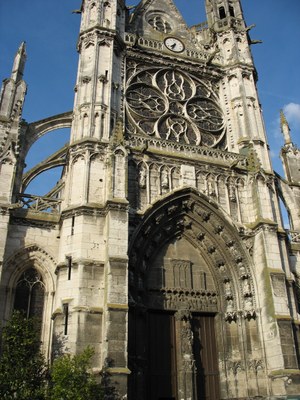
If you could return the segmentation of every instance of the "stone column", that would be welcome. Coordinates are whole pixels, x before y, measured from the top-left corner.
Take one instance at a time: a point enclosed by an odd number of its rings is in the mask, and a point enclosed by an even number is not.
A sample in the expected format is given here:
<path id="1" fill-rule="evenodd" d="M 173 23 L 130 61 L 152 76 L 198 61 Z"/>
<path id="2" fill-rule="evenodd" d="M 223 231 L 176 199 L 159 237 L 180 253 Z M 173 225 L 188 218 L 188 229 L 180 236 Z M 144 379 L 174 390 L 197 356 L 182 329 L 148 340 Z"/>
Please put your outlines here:
<path id="1" fill-rule="evenodd" d="M 177 338 L 178 358 L 177 362 L 178 368 L 178 393 L 180 399 L 189 400 L 196 400 L 197 396 L 196 389 L 196 371 L 195 360 L 193 352 L 193 333 L 191 323 L 191 313 L 187 310 L 180 310 L 175 314 L 176 322 L 176 329 L 178 333 Z"/>

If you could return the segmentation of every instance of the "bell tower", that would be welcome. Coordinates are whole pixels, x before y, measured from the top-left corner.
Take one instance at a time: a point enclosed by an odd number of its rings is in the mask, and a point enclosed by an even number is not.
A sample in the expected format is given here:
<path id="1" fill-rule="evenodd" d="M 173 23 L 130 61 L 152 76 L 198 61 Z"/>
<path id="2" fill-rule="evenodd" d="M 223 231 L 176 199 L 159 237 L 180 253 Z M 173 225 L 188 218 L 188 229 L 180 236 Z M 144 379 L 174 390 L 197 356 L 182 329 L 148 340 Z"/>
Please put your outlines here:
<path id="1" fill-rule="evenodd" d="M 218 1 L 210 0 L 206 0 L 205 6 L 206 8 L 207 19 L 209 26 L 213 27 L 218 30 L 217 25 L 221 29 L 221 25 L 219 21 L 228 19 L 229 18 L 236 18 L 243 21 L 243 14 L 241 4 L 239 0 L 222 0 Z"/>
<path id="2" fill-rule="evenodd" d="M 80 351 L 89 344 L 95 348 L 95 368 L 101 369 L 105 365 L 110 368 L 110 372 L 118 382 L 121 392 L 126 390 L 127 364 L 126 343 L 127 281 L 128 205 L 126 196 L 127 156 L 126 150 L 116 138 L 122 117 L 122 103 L 124 52 L 124 34 L 126 10 L 124 0 L 83 0 L 81 8 L 81 21 L 78 45 L 79 59 L 70 142 L 67 161 L 63 176 L 65 183 L 61 212 L 61 224 L 57 274 L 58 287 L 55 298 L 54 327 L 55 334 L 64 333 L 68 339 L 67 346 L 74 352 Z M 112 358 L 114 363 L 110 365 Z"/>
<path id="3" fill-rule="evenodd" d="M 271 167 L 269 153 L 267 147 L 267 139 L 261 112 L 259 99 L 256 86 L 257 74 L 252 58 L 250 46 L 260 41 L 252 41 L 249 35 L 249 31 L 252 27 L 247 27 L 243 15 L 241 4 L 239 0 L 226 0 L 222 1 L 212 0 L 206 0 L 206 9 L 209 28 L 215 33 L 216 37 L 215 50 L 217 53 L 212 62 L 221 65 L 226 74 L 220 89 L 223 106 L 226 110 L 228 133 L 228 148 L 234 152 L 239 151 L 247 152 L 251 148 L 256 154 L 262 167 L 266 170 L 270 171 Z"/>

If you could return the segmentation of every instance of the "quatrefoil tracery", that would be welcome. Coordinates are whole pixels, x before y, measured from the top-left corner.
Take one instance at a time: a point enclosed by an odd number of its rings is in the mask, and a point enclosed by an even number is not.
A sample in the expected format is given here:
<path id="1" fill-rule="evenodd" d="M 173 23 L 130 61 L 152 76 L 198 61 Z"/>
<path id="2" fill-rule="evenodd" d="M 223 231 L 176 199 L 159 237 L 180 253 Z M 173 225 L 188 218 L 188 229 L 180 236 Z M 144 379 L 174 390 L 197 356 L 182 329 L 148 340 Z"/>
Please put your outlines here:
<path id="1" fill-rule="evenodd" d="M 135 127 L 135 132 L 141 132 L 154 137 L 186 144 L 200 145 L 216 148 L 223 139 L 225 134 L 224 119 L 220 108 L 217 103 L 217 98 L 210 87 L 199 79 L 191 75 L 181 71 L 168 68 L 152 68 L 137 69 L 129 79 L 126 93 L 127 109 L 127 116 L 131 126 Z"/>

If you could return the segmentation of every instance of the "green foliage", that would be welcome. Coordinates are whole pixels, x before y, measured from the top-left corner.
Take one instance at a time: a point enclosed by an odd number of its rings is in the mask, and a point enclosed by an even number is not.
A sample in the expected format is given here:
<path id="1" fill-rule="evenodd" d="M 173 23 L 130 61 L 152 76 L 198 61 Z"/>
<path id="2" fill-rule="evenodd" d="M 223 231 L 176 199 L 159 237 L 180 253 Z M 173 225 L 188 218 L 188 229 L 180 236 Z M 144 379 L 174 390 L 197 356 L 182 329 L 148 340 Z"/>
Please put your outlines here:
<path id="1" fill-rule="evenodd" d="M 61 356 L 54 361 L 51 371 L 51 377 L 50 400 L 101 400 L 103 397 L 103 393 L 101 389 L 101 385 L 96 382 L 94 376 L 89 371 L 91 359 L 94 353 L 92 348 L 88 347 L 80 354 L 72 356 L 68 354 Z"/>
<path id="2" fill-rule="evenodd" d="M 3 329 L 2 334 L 2 352 L 0 360 L 0 400 L 103 400 L 103 391 L 90 371 L 91 359 L 94 353 L 93 349 L 89 347 L 85 349 L 82 353 L 72 356 L 68 354 L 62 355 L 56 358 L 49 372 L 40 349 L 40 333 L 37 322 L 34 318 L 27 319 L 22 312 L 15 311 L 11 319 Z"/>
<path id="3" fill-rule="evenodd" d="M 44 399 L 44 393 L 46 373 L 47 368 L 40 350 L 40 336 L 36 320 L 26 318 L 22 312 L 14 312 L 10 321 L 3 329 L 2 338 L 2 353 L 0 361 L 0 398 L 4 400 L 18 399 L 23 400 L 40 400 Z"/>

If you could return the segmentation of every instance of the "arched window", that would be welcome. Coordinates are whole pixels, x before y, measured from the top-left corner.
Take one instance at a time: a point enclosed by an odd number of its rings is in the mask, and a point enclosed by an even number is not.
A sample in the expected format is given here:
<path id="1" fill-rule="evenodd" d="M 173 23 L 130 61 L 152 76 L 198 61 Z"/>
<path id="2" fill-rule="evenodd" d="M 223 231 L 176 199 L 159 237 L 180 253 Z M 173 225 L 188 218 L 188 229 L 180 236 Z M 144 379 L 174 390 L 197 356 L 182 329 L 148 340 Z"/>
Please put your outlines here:
<path id="1" fill-rule="evenodd" d="M 226 18 L 226 14 L 225 9 L 223 6 L 219 8 L 219 15 L 220 19 L 224 19 Z"/>
<path id="2" fill-rule="evenodd" d="M 34 268 L 30 268 L 25 271 L 21 276 L 17 283 L 15 297 L 14 305 L 14 309 L 19 310 L 24 312 L 27 318 L 35 316 L 42 319 L 43 314 L 45 291 L 45 287 L 41 276 L 38 271 Z"/>
<path id="3" fill-rule="evenodd" d="M 231 17 L 235 17 L 234 8 L 233 6 L 229 6 L 229 12 Z"/>

